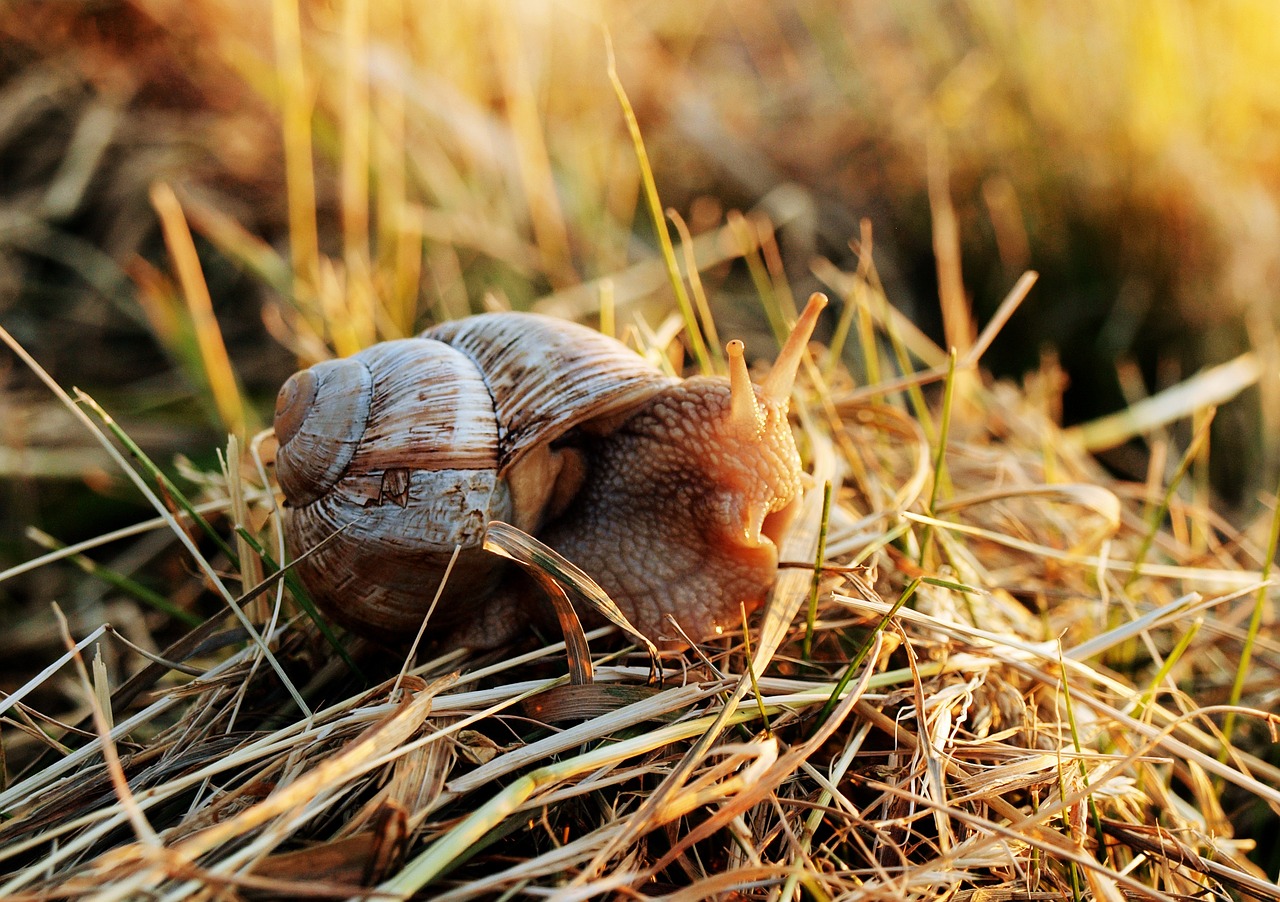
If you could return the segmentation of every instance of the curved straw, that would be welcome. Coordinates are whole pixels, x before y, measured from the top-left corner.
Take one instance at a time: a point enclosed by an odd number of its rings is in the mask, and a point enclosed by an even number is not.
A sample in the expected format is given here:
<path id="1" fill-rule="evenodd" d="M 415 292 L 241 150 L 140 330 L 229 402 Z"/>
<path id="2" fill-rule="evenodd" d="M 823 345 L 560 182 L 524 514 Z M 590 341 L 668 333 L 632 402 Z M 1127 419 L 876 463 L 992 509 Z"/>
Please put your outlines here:
<path id="1" fill-rule="evenodd" d="M 727 343 L 726 350 L 728 354 L 731 396 L 731 420 L 745 429 L 756 430 L 760 424 L 760 413 L 744 356 L 744 343 L 740 340 L 734 339 Z"/>
<path id="2" fill-rule="evenodd" d="M 805 308 L 780 353 L 772 369 L 762 385 L 764 396 L 778 403 L 786 403 L 789 399 L 797 372 L 818 317 L 828 300 L 824 294 L 816 292 L 811 295 Z"/>

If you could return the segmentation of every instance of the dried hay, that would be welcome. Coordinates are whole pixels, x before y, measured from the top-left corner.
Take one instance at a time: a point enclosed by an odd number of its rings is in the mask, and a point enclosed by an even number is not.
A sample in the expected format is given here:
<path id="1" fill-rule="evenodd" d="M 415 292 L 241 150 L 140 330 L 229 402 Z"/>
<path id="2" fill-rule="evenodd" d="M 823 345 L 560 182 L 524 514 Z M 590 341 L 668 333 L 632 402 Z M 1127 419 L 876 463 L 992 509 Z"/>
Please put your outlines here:
<path id="1" fill-rule="evenodd" d="M 823 382 L 821 354 L 800 421 L 816 479 L 771 606 L 753 631 L 666 661 L 661 686 L 648 685 L 644 655 L 604 629 L 593 634 L 593 682 L 569 687 L 563 642 L 481 658 L 454 652 L 388 670 L 384 655 L 355 653 L 363 678 L 334 656 L 309 620 L 281 618 L 278 605 L 243 604 L 257 640 L 231 617 L 212 618 L 113 693 L 98 666 L 91 677 L 80 652 L 112 638 L 102 628 L 1 704 L 7 724 L 38 738 L 48 749 L 0 794 L 0 893 L 7 898 L 400 897 L 417 892 L 454 900 L 514 895 L 811 898 L 1087 898 L 1280 897 L 1234 837 L 1228 806 L 1280 805 L 1280 769 L 1267 760 L 1279 656 L 1263 555 L 1245 534 L 1225 536 L 1204 510 L 1111 481 L 1048 417 L 1055 375 L 1049 368 L 1024 391 L 955 371 L 943 398 L 917 422 L 899 406 Z M 61 668 L 74 667 L 93 718 L 54 742 L 22 699 Z M 272 499 L 245 471 L 240 521 L 271 530 Z M 812 618 L 805 615 L 819 535 L 827 549 Z M 1251 653 L 1238 700 L 1230 690 L 1243 649 Z M 824 526 L 822 482 L 837 485 Z M 281 582 L 270 580 L 265 598 L 283 599 Z"/>
<path id="2" fill-rule="evenodd" d="M 884 302 L 865 235 L 857 274 L 819 259 L 813 272 L 848 303 L 838 335 L 858 335 L 867 350 L 856 388 L 836 353 L 818 353 L 797 422 L 816 479 L 770 608 L 744 633 L 666 661 L 661 686 L 650 685 L 648 659 L 615 632 L 591 633 L 591 683 L 570 683 L 584 663 L 555 641 L 480 656 L 430 649 L 406 665 L 351 642 L 357 673 L 295 608 L 277 572 L 274 498 L 252 455 L 229 448 L 225 474 L 188 473 L 205 495 L 187 510 L 173 485 L 125 460 L 84 397 L 65 403 L 113 451 L 91 460 L 130 472 L 161 518 L 6 570 L 0 580 L 139 531 L 183 542 L 201 574 L 177 582 L 173 594 L 219 593 L 228 608 L 161 652 L 131 648 L 112 626 L 77 631 L 73 649 L 0 700 L 6 784 L 0 790 L 0 894 L 6 898 L 583 897 L 984 899 L 1280 897 L 1235 834 L 1248 809 L 1280 813 L 1274 715 L 1280 654 L 1270 573 L 1275 541 L 1266 521 L 1238 531 L 1219 521 L 1181 477 L 1202 467 L 1197 442 L 1173 452 L 1157 430 L 1192 413 L 1205 436 L 1205 410 L 1258 380 L 1265 367 L 1249 354 L 1087 429 L 1060 430 L 1061 376 L 1051 360 L 1023 387 L 986 382 L 976 370 L 986 346 L 1030 286 L 1024 279 L 983 335 L 969 339 L 953 234 L 946 292 L 957 365 Z M 236 386 L 210 340 L 207 311 L 183 308 L 203 288 L 186 224 L 273 290 L 263 303 L 273 335 L 302 358 L 412 327 L 421 290 L 421 238 L 444 311 L 462 310 L 467 279 L 531 292 L 542 281 L 558 290 L 537 307 L 576 319 L 654 294 L 673 266 L 654 257 L 628 267 L 638 186 L 613 174 L 614 145 L 570 134 L 568 174 L 586 183 L 562 195 L 606 201 L 614 216 L 555 208 L 539 124 L 524 114 L 519 55 L 503 53 L 502 85 L 471 91 L 503 98 L 509 125 L 463 92 L 421 91 L 414 73 L 368 97 L 348 97 L 359 34 L 277 27 L 282 71 L 304 54 L 337 139 L 338 188 L 316 178 L 303 80 L 283 79 L 276 123 L 244 81 L 271 82 L 261 22 L 213 4 L 177 8 L 190 58 L 157 50 L 149 63 L 45 26 L 58 15 L 4 20 L 19 47 L 54 45 L 58 59 L 6 84 L 6 109 L 35 112 L 0 123 L 5 148 L 30 140 L 23 124 L 59 96 L 85 154 L 22 206 L 11 235 L 63 260 L 103 296 L 146 317 L 226 422 Z M 699 119 L 693 142 L 714 146 L 778 221 L 811 217 L 813 197 L 782 185 L 779 173 L 828 157 L 845 167 L 849 145 L 784 125 L 765 140 L 798 165 L 776 166 L 741 143 L 734 123 Z M 744 257 L 776 320 L 790 291 L 760 218 L 735 216 L 670 250 L 690 272 Z M 61 217 L 102 186 L 156 201 L 184 291 L 134 258 L 150 228 L 150 212 L 104 193 L 108 254 L 90 254 L 61 228 Z M 409 22 L 375 3 L 377 29 L 391 46 L 439 48 L 448 65 L 490 22 L 481 6 L 459 6 L 484 28 L 449 27 L 449 4 L 429 4 Z M 159 135 L 191 136 L 192 116 L 123 116 L 135 98 L 168 100 L 177 70 L 184 93 L 214 104 L 192 141 L 199 160 L 132 166 Z M 1120 483 L 1098 469 L 1086 449 L 1155 433 L 1148 485 Z M 342 255 L 321 255 L 316 210 L 342 211 Z M 664 69 L 663 43 L 636 26 L 633 68 Z M 126 683 L 111 686 L 102 658 L 151 656 Z M 91 95 L 62 57 L 128 91 Z M 403 302 L 390 325 L 352 313 L 388 296 Z M 565 270 L 565 221 L 583 272 L 611 274 L 590 283 Z M 846 198 L 824 202 L 838 244 L 846 239 Z M 261 182 L 248 202 L 209 188 L 221 180 Z M 355 178 L 373 153 L 386 199 Z M 641 332 L 664 358 L 676 325 Z M 437 189 L 408 184 L 406 147 Z M 901 55 L 892 43 L 851 42 L 887 62 Z M 592 138 L 603 105 L 575 97 Z M 96 164 L 113 134 L 124 162 L 105 170 Z M 151 189 L 167 168 L 200 186 Z M 771 104 L 791 106 L 795 92 L 780 78 Z M 214 517 L 221 550 L 192 523 Z M 128 4 L 159 22 L 170 4 Z M 458 248 L 489 262 L 463 274 Z M 75 459 L 44 458 L 57 472 L 82 470 Z M 514 25 L 498 15 L 498 41 L 516 41 Z M 530 199 L 492 189 L 528 180 Z M 723 107 L 711 92 L 689 108 Z M 290 254 L 272 247 L 287 225 Z M 744 108 L 745 131 L 763 117 Z"/>

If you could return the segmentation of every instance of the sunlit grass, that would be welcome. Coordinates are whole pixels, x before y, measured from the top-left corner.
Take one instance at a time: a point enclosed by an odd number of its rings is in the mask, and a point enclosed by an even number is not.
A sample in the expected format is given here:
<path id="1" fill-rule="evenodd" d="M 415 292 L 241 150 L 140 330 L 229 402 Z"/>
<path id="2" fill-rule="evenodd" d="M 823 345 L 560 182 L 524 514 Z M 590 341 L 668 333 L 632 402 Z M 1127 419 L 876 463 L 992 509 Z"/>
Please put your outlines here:
<path id="1" fill-rule="evenodd" d="M 78 854 L 107 866 L 121 895 L 204 880 L 267 874 L 286 835 L 300 851 L 345 842 L 333 804 L 346 794 L 368 803 L 348 823 L 411 856 L 403 869 L 349 874 L 407 892 L 467 873 L 478 894 L 601 880 L 602 894 L 625 886 L 618 848 L 643 887 L 659 873 L 712 893 L 765 883 L 833 895 L 880 881 L 886 855 L 901 863 L 908 891 L 932 898 L 942 875 L 1030 876 L 1048 889 L 1158 885 L 1169 893 L 1203 893 L 1212 858 L 1239 887 L 1259 878 L 1223 819 L 1220 791 L 1275 806 L 1274 768 L 1236 722 L 1275 729 L 1263 706 L 1274 671 L 1269 561 L 1279 520 L 1268 511 L 1251 530 L 1233 530 L 1179 483 L 1212 442 L 1205 409 L 1226 404 L 1276 366 L 1271 312 L 1280 242 L 1280 150 L 1267 129 L 1279 110 L 1280 21 L 1275 4 L 969 2 L 860 7 L 839 4 L 548 2 L 272 1 L 270 11 L 231 0 L 197 0 L 184 14 L 207 55 L 192 76 L 209 99 L 200 136 L 240 133 L 230 109 L 248 103 L 269 142 L 212 148 L 218 160 L 249 159 L 223 196 L 168 173 L 145 173 L 169 256 L 123 257 L 143 320 L 220 428 L 234 435 L 215 478 L 195 473 L 202 497 L 188 497 L 88 395 L 78 401 L 138 463 L 126 468 L 183 546 L 175 586 L 201 585 L 235 610 L 251 643 L 216 660 L 200 683 L 163 685 L 137 732 L 190 768 L 140 802 L 151 817 L 212 806 L 214 825 L 175 816 L 172 874 L 98 842 L 128 821 L 106 803 L 87 815 L 75 804 L 48 834 L 18 792 L 5 798 L 23 846 L 0 844 L 6 863 L 50 840 L 46 862 L 5 871 L 6 886 L 53 885 Z M 270 403 L 243 387 L 221 336 L 213 277 L 230 264 L 262 290 L 264 328 L 302 364 L 414 332 L 429 322 L 505 305 L 592 317 L 675 370 L 684 364 L 668 308 L 686 289 L 689 354 L 706 370 L 720 362 L 717 331 L 783 334 L 799 297 L 823 280 L 845 303 L 829 355 L 819 355 L 802 433 L 830 502 L 803 524 L 814 540 L 783 575 L 806 635 L 773 609 L 758 633 L 667 675 L 690 683 L 546 736 L 530 734 L 516 706 L 553 684 L 557 647 L 493 663 L 446 656 L 388 687 L 367 687 L 299 620 L 275 631 L 304 601 L 273 582 L 279 538 L 248 433 Z M 1063 395 L 1047 361 L 1023 391 L 986 381 L 977 368 L 1029 291 L 1040 260 L 1050 265 L 1024 315 L 1051 318 L 1079 299 L 1064 269 L 1164 285 L 1151 271 L 1168 268 L 1174 289 L 1151 304 L 1249 321 L 1254 350 L 1204 358 L 1223 365 L 1189 380 L 1172 368 L 1127 411 L 1071 431 L 1056 428 Z M 1110 479 L 1081 452 L 1145 438 L 1154 449 L 1147 492 Z M 45 195 L 23 212 L 55 230 L 95 182 L 71 154 Z M 24 743 L 42 743 L 58 760 L 26 783 L 34 799 L 84 759 L 17 707 Z M 940 287 L 942 344 L 893 306 L 933 312 L 939 299 L 910 287 L 920 265 Z M 75 560 L 132 595 L 162 601 L 131 578 L 88 561 L 80 544 L 40 561 Z M 1138 338 L 1110 313 L 1091 339 L 1127 355 Z M 243 729 L 250 738 L 225 759 L 198 761 L 203 743 Z M 1090 215 L 1105 257 L 1083 259 L 1073 241 Z M 177 47 L 191 36 L 157 3 L 142 2 Z M 1254 419 L 1270 442 L 1277 430 L 1265 385 Z M 870 573 L 802 569 L 824 560 L 878 566 Z M 1079 832 L 1069 818 L 1085 804 L 1109 818 Z M 1124 645 L 1123 674 L 1087 663 Z M 1107 312 L 1121 291 L 1082 278 Z M 1129 838 L 1098 857 L 1107 824 Z M 269 711 L 252 701 L 262 688 L 285 689 Z M 608 680 L 637 678 L 609 657 Z M 484 845 L 524 837 L 516 855 Z M 346 700 L 313 709 L 311 692 Z M 471 855 L 502 868 L 483 876 Z M 99 667 L 92 696 L 109 694 Z"/>

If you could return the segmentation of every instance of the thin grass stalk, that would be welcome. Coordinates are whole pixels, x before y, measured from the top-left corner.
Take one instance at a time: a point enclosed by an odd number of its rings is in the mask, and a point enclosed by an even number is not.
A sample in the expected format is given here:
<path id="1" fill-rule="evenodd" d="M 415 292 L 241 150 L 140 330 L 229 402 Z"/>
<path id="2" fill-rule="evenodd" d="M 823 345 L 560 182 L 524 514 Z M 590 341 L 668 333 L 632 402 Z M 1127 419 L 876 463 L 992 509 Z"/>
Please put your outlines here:
<path id="1" fill-rule="evenodd" d="M 824 486 L 822 517 L 818 538 L 818 543 L 806 617 L 806 628 L 802 646 L 802 659 L 810 662 L 817 615 L 818 597 L 826 550 L 826 542 L 829 526 L 833 488 L 829 480 Z"/>
<path id="2" fill-rule="evenodd" d="M 167 249 L 177 271 L 212 398 L 225 429 L 233 435 L 244 436 L 249 425 L 241 391 L 226 349 L 190 231 L 178 200 L 170 187 L 163 183 L 156 183 L 151 190 L 151 201 L 159 216 Z"/>
<path id="3" fill-rule="evenodd" d="M 387 79 L 371 86 L 372 125 L 370 131 L 371 157 L 376 178 L 376 261 L 373 268 L 379 278 L 376 287 L 380 289 L 385 317 L 379 336 L 386 338 L 399 338 L 412 334 L 416 324 L 417 298 L 421 261 L 421 235 L 416 233 L 406 214 L 406 185 L 405 156 L 407 147 L 405 97 L 399 85 Z M 371 7 L 371 31 L 392 58 L 406 54 L 406 15 L 403 0 L 380 0 Z"/>
<path id="4" fill-rule="evenodd" d="M 262 562 L 246 539 L 249 513 L 244 494 L 245 480 L 241 471 L 242 458 L 240 441 L 234 434 L 228 437 L 227 453 L 221 460 L 231 506 L 231 515 L 233 520 L 242 591 L 261 582 L 263 578 Z M 265 619 L 263 611 L 258 611 L 254 618 L 260 622 Z"/>
<path id="5" fill-rule="evenodd" d="M 303 58 L 299 0 L 271 0 L 278 98 L 284 151 L 291 259 L 294 277 L 294 294 L 297 299 L 313 298 L 319 286 L 319 244 L 316 219 L 316 200 L 311 137 L 311 103 L 308 97 L 308 81 Z M 305 304 L 303 310 L 317 334 L 326 335 L 325 321 Z"/>
<path id="6" fill-rule="evenodd" d="M 616 313 L 616 300 L 614 292 L 614 285 L 612 279 L 604 279 L 599 282 L 599 331 L 606 336 L 613 338 L 617 338 Z"/>
<path id="7" fill-rule="evenodd" d="M 716 372 L 724 372 L 726 364 L 723 349 L 701 278 L 697 262 L 693 239 L 683 218 L 674 208 L 668 208 L 666 214 L 676 228 L 681 240 L 681 250 L 694 303 L 714 361 Z"/>
<path id="8" fill-rule="evenodd" d="M 946 450 L 949 437 L 955 392 L 955 377 L 956 351 L 952 348 L 947 378 L 944 384 L 944 394 L 941 413 L 941 422 L 937 442 L 930 493 L 926 509 L 932 518 L 936 508 L 937 501 L 942 485 L 948 481 L 945 462 Z M 921 539 L 918 561 L 922 567 L 926 565 L 926 559 L 931 548 L 933 533 L 932 529 L 927 526 Z"/>
<path id="9" fill-rule="evenodd" d="M 751 686 L 763 727 L 764 736 L 770 737 L 772 733 L 767 712 L 764 705 L 757 675 L 754 668 L 748 665 L 747 670 L 751 682 Z M 752 655 L 750 640 L 750 628 L 745 605 L 740 604 L 745 659 L 750 662 Z"/>
<path id="10" fill-rule="evenodd" d="M 262 577 L 261 581 L 244 589 L 241 601 L 255 598 L 273 586 L 281 582 L 288 587 L 292 599 L 309 619 L 314 623 L 324 639 L 357 678 L 363 680 L 363 674 L 341 640 L 333 630 L 327 619 L 318 610 L 293 570 L 299 559 L 291 562 L 284 569 L 255 537 L 239 527 L 236 534 L 252 549 L 259 561 L 272 569 L 272 575 Z M 305 552 L 312 555 L 335 537 L 336 533 Z"/>
<path id="11" fill-rule="evenodd" d="M 751 222 L 756 231 L 756 244 L 759 248 L 772 285 L 771 293 L 783 322 L 793 322 L 799 317 L 799 311 L 786 274 L 774 226 L 759 216 L 755 216 Z M 785 329 L 779 336 L 779 342 L 783 341 L 788 333 Z"/>
<path id="12" fill-rule="evenodd" d="M 1214 407 L 1200 424 L 1178 465 L 1164 492 L 1160 503 L 1152 513 L 1148 521 L 1146 532 L 1134 558 L 1133 566 L 1124 584 L 1126 594 L 1141 574 L 1145 560 L 1150 551 L 1159 532 L 1160 527 L 1168 513 L 1172 498 L 1199 452 L 1200 446 L 1208 440 L 1212 423 L 1214 419 Z"/>
<path id="13" fill-rule="evenodd" d="M 207 240 L 221 253 L 285 299 L 292 295 L 292 272 L 289 264 L 273 246 L 251 232 L 229 215 L 195 197 L 185 197 L 185 214 L 193 230 Z"/>
<path id="14" fill-rule="evenodd" d="M 339 112 L 341 135 L 339 194 L 341 202 L 341 228 L 346 269 L 350 279 L 355 273 L 367 271 L 370 257 L 369 236 L 370 208 L 369 200 L 370 122 L 370 94 L 365 56 L 369 47 L 369 0 L 344 0 L 341 7 L 342 23 L 342 100 Z M 373 322 L 372 310 L 350 311 L 357 318 Z"/>
<path id="15" fill-rule="evenodd" d="M 1039 273 L 1030 270 L 1023 273 L 1010 290 L 968 351 L 963 356 L 959 365 L 963 368 L 969 368 L 976 365 L 982 358 L 1008 321 L 1020 307 L 1039 278 Z"/>
<path id="16" fill-rule="evenodd" d="M 819 730 L 835 707 L 855 673 L 888 624 L 899 611 L 914 595 L 922 581 L 921 577 L 916 577 L 906 586 L 893 606 L 889 608 L 864 640 L 842 673 L 817 715 L 812 732 Z"/>
<path id="17" fill-rule="evenodd" d="M 1261 573 L 1262 580 L 1256 592 L 1245 639 L 1229 697 L 1229 703 L 1233 708 L 1240 703 L 1249 673 L 1253 654 L 1258 639 L 1271 586 L 1271 574 L 1280 541 L 1280 487 L 1278 485 L 1273 508 L 1267 545 Z M 1227 748 L 1233 740 L 1235 729 L 1235 710 L 1229 710 L 1223 723 L 1224 746 L 1219 754 L 1222 761 L 1226 760 Z"/>
<path id="18" fill-rule="evenodd" d="M 107 631 L 108 627 L 104 624 L 96 628 L 76 643 L 65 653 L 34 676 L 20 687 L 11 692 L 7 692 L 0 700 L 0 716 L 19 703 L 29 694 L 39 688 L 54 674 L 72 660 L 73 654 L 77 654 L 84 648 L 98 641 Z"/>
<path id="19" fill-rule="evenodd" d="M 104 723 L 107 733 L 113 728 L 113 713 L 111 707 L 111 695 L 110 680 L 102 653 L 101 645 L 95 647 L 92 665 L 93 670 L 92 689 L 95 699 L 95 703 L 103 713 Z"/>
<path id="20" fill-rule="evenodd" d="M 776 286 L 765 263 L 760 244 L 760 231 L 754 227 L 751 221 L 739 211 L 733 210 L 726 215 L 726 223 L 737 240 L 739 255 L 746 266 L 752 283 L 761 301 L 761 305 L 777 342 L 781 345 L 785 341 L 788 331 L 785 319 L 781 311 L 781 305 L 775 290 Z"/>
<path id="21" fill-rule="evenodd" d="M 173 504 L 165 506 L 162 516 L 166 526 L 175 523 L 172 507 L 186 514 L 229 560 L 234 567 L 239 568 L 239 560 L 235 551 L 190 501 L 187 497 L 95 400 L 77 389 L 75 401 L 95 414 L 116 440 L 120 442 L 163 494 L 164 498 Z"/>
<path id="22" fill-rule="evenodd" d="M 1100 573 L 1116 573 L 1132 570 L 1136 562 L 1131 560 L 1076 553 L 1026 541 L 1009 535 L 969 524 L 933 518 L 911 511 L 902 511 L 901 516 L 910 522 L 988 539 L 1009 548 L 1074 565 Z M 1149 577 L 1185 580 L 1193 585 L 1255 587 L 1260 579 L 1258 571 L 1219 569 L 1189 566 L 1141 563 L 1142 573 Z"/>
<path id="23" fill-rule="evenodd" d="M 504 98 L 503 104 L 511 134 L 515 140 L 516 161 L 524 191 L 536 242 L 553 286 L 560 287 L 579 281 L 574 273 L 568 234 L 556 188 L 540 114 L 533 90 L 535 81 L 525 57 L 528 35 L 518 32 L 520 8 L 515 7 L 492 18 L 497 66 Z M 665 235 L 665 223 L 658 230 Z"/>
<path id="24" fill-rule="evenodd" d="M 83 572 L 100 580 L 153 609 L 190 626 L 195 626 L 203 622 L 201 618 L 177 606 L 164 596 L 150 589 L 127 576 L 82 554 L 76 553 L 64 555 Z M 27 527 L 26 536 L 43 548 L 64 552 L 68 547 L 50 535 L 34 527 Z"/>
<path id="25" fill-rule="evenodd" d="M 0 338 L 81 423 L 107 452 L 144 497 L 162 517 L 189 553 L 200 570 L 220 595 L 281 679 L 282 683 L 302 712 L 309 715 L 310 710 L 287 675 L 258 632 L 247 618 L 212 567 L 161 501 L 137 472 L 128 463 L 107 437 L 85 412 L 4 328 L 0 326 Z M 115 423 L 98 407 L 99 416 L 111 426 Z M 81 395 L 82 400 L 89 401 L 88 396 Z"/>
<path id="26" fill-rule="evenodd" d="M 921 389 L 921 383 L 914 377 L 918 376 L 912 366 L 910 356 L 897 331 L 892 317 L 884 317 L 884 328 L 900 372 L 902 385 L 905 390 L 913 413 L 929 444 L 935 444 L 935 436 L 933 423 L 928 404 Z M 877 303 L 883 307 L 888 307 L 889 303 L 883 293 L 876 292 Z M 948 360 L 946 372 L 950 372 L 953 362 Z M 879 386 L 876 394 L 882 393 Z"/>
<path id="27" fill-rule="evenodd" d="M 1192 489 L 1192 511 L 1208 511 L 1211 506 L 1212 494 L 1210 466 L 1211 443 L 1205 442 L 1193 466 L 1191 485 Z M 1204 554 L 1210 546 L 1211 538 L 1211 529 L 1202 517 L 1193 517 L 1189 525 L 1191 532 L 1189 545 L 1194 554 L 1198 557 Z M 1200 427 L 1200 418 L 1205 415 L 1205 411 L 1197 411 L 1193 424 L 1193 431 L 1198 431 Z"/>
<path id="28" fill-rule="evenodd" d="M 828 362 L 828 384 L 833 380 L 840 359 L 834 350 L 848 342 L 848 334 L 856 321 L 858 341 L 862 353 L 864 385 L 878 385 L 882 382 L 880 348 L 876 333 L 874 320 L 868 308 L 866 282 L 859 275 L 851 285 L 844 309 L 833 334 L 831 355 Z"/>
<path id="29" fill-rule="evenodd" d="M 392 686 L 390 694 L 394 697 L 407 675 L 432 616 L 447 585 L 459 555 L 462 550 L 462 544 L 457 544 L 454 549 L 437 586 L 434 594 L 413 641 L 405 655 L 403 664 Z"/>
<path id="30" fill-rule="evenodd" d="M 54 609 L 62 636 L 82 687 L 89 702 L 94 724 L 99 736 L 103 758 L 113 791 L 118 799 L 139 842 L 156 849 L 161 845 L 160 839 L 136 803 L 123 770 L 115 743 L 111 740 L 112 728 L 109 716 L 100 705 L 82 657 L 70 633 L 69 626 L 59 606 L 55 604 Z"/>
<path id="31" fill-rule="evenodd" d="M 1160 686 L 1167 678 L 1197 636 L 1204 622 L 1203 616 L 1197 616 L 1181 636 L 1175 646 L 1165 657 L 1164 661 L 1135 705 L 1135 711 L 1139 713 L 1143 712 L 1159 690 Z M 1231 702 L 1233 705 L 1238 703 L 1238 699 Z M 1224 729 L 1224 735 L 1229 735 Z"/>
<path id="32" fill-rule="evenodd" d="M 1062 439 L 1087 451 L 1099 451 L 1118 446 L 1131 439 L 1167 426 L 1192 414 L 1198 409 L 1219 406 L 1234 398 L 1245 389 L 1259 383 L 1263 373 L 1263 363 L 1255 352 L 1245 352 L 1228 362 L 1212 367 L 1160 392 L 1132 403 L 1123 410 L 1062 430 Z"/>
<path id="33" fill-rule="evenodd" d="M 860 222 L 860 240 L 852 247 L 858 258 L 858 268 L 844 295 L 845 305 L 832 336 L 824 381 L 831 384 L 834 379 L 849 333 L 856 318 L 859 341 L 863 358 L 865 384 L 877 384 L 881 381 L 880 368 L 880 351 L 867 295 L 870 273 L 873 266 L 873 244 L 871 223 L 865 216 Z"/>
<path id="34" fill-rule="evenodd" d="M 624 115 L 640 171 L 644 192 L 666 266 L 669 280 L 684 321 L 692 350 L 700 372 L 704 374 L 712 373 L 709 355 L 681 275 L 667 227 L 655 180 L 635 114 L 618 74 L 611 36 L 606 28 L 604 32 L 608 75 Z"/>
<path id="35" fill-rule="evenodd" d="M 1078 757 L 1077 762 L 1097 845 L 1095 854 L 1099 863 L 1108 864 L 1109 855 L 1095 796 L 1091 790 L 1088 772 L 1083 755 L 1084 749 L 1081 741 L 1079 727 L 1072 704 L 1072 693 L 1060 642 L 1058 648 L 1058 664 L 1063 698 L 1074 751 Z"/>
<path id="36" fill-rule="evenodd" d="M 929 133 L 927 176 L 929 202 L 932 215 L 932 237 L 937 269 L 943 325 L 947 345 L 960 354 L 966 354 L 974 343 L 975 331 L 971 310 L 965 292 L 961 268 L 960 233 L 957 216 L 950 196 L 949 169 L 946 141 L 940 130 L 934 129 Z"/>

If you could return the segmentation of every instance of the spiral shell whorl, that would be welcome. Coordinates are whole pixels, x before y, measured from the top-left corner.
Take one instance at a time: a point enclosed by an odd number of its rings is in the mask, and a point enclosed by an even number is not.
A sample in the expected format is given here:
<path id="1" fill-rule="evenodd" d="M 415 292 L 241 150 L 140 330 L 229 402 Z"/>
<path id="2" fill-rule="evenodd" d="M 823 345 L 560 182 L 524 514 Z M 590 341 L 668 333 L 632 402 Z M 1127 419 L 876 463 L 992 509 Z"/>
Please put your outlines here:
<path id="1" fill-rule="evenodd" d="M 312 503 L 337 483 L 355 455 L 369 420 L 373 390 L 371 373 L 365 364 L 355 358 L 320 363 L 291 377 L 278 393 L 275 415 L 275 429 L 280 445 L 276 461 L 278 479 L 289 505 L 298 507 Z"/>

